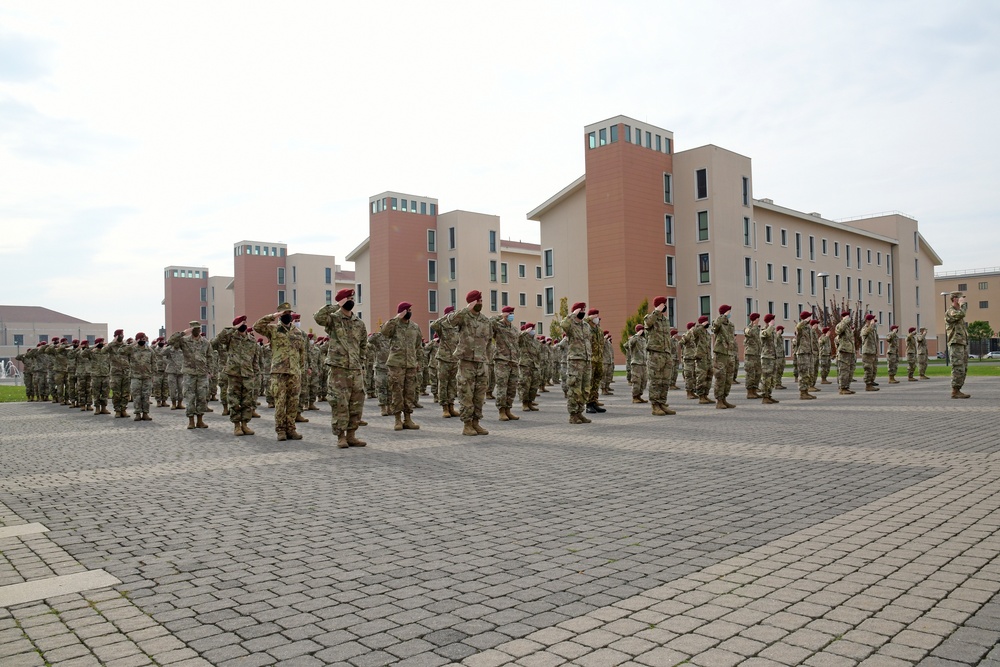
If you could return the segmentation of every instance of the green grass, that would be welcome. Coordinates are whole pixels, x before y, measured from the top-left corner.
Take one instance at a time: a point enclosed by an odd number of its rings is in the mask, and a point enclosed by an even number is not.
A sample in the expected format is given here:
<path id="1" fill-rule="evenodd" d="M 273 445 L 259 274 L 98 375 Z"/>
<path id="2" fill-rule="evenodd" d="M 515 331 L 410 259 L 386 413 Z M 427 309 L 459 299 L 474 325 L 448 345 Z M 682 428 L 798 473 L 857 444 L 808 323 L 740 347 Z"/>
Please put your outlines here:
<path id="1" fill-rule="evenodd" d="M 21 402 L 26 401 L 26 391 L 24 385 L 16 386 L 0 385 L 0 402 Z"/>

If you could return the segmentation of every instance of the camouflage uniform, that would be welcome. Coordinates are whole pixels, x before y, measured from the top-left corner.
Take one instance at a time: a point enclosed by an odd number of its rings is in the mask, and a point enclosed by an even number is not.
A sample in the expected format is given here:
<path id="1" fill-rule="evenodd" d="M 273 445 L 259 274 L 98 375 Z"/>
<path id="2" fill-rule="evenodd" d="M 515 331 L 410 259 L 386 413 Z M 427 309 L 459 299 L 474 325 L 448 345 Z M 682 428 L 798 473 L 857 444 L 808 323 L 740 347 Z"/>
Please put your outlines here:
<path id="1" fill-rule="evenodd" d="M 458 363 L 455 352 L 458 341 L 458 335 L 454 328 L 445 324 L 447 317 L 455 311 L 451 311 L 441 318 L 431 323 L 431 330 L 438 334 L 437 355 L 438 400 L 444 411 L 449 412 L 449 416 L 453 416 L 454 406 L 457 396 L 457 385 Z"/>
<path id="2" fill-rule="evenodd" d="M 459 359 L 458 388 L 461 404 L 460 416 L 467 429 L 462 433 L 471 434 L 468 430 L 469 425 L 481 436 L 489 433 L 479 425 L 487 388 L 487 379 L 486 356 L 488 343 L 492 335 L 492 327 L 488 318 L 475 310 L 471 303 L 464 308 L 453 312 L 444 318 L 447 322 L 447 328 L 455 330 L 458 339 L 454 355 Z"/>
<path id="3" fill-rule="evenodd" d="M 519 370 L 518 389 L 523 411 L 536 411 L 534 404 L 537 390 L 536 375 L 537 357 L 539 353 L 539 346 L 532 329 L 525 329 L 518 335 L 519 361 Z"/>
<path id="4" fill-rule="evenodd" d="M 365 361 L 368 354 L 368 334 L 363 321 L 355 314 L 335 303 L 322 307 L 314 316 L 315 321 L 324 328 L 329 339 L 326 350 L 325 364 L 327 368 L 327 399 L 331 407 L 331 427 L 333 432 L 345 440 L 338 445 L 349 444 L 361 445 L 354 435 L 361 422 L 365 398 L 364 383 Z"/>
<path id="5" fill-rule="evenodd" d="M 673 359 L 672 370 L 670 376 L 670 382 L 669 389 L 678 390 L 677 380 L 680 370 L 681 364 L 682 346 L 680 336 L 676 332 L 672 333 L 673 345 Z"/>
<path id="6" fill-rule="evenodd" d="M 167 351 L 167 359 L 166 372 L 167 376 L 169 393 L 172 404 L 172 409 L 179 409 L 182 407 L 183 389 L 183 375 L 182 371 L 183 359 L 183 353 L 179 347 L 168 344 Z"/>
<path id="7" fill-rule="evenodd" d="M 240 427 L 241 434 L 254 434 L 249 428 L 243 429 L 244 424 L 248 425 L 252 418 L 256 405 L 256 379 L 259 347 L 253 337 L 245 331 L 241 333 L 237 327 L 226 327 L 216 337 L 218 352 L 223 363 L 219 386 L 225 389 L 226 394 L 223 398 L 228 409 L 230 421 Z"/>
<path id="8" fill-rule="evenodd" d="M 639 331 L 629 338 L 627 344 L 627 356 L 631 370 L 631 385 L 633 402 L 646 402 L 642 397 L 647 381 L 647 351 L 646 338 L 643 331 Z"/>
<path id="9" fill-rule="evenodd" d="M 99 343 L 96 348 L 91 351 L 90 365 L 91 375 L 91 390 L 94 409 L 94 414 L 111 414 L 107 409 L 110 386 L 111 363 L 107 348 L 103 343 Z"/>
<path id="10" fill-rule="evenodd" d="M 408 320 L 394 317 L 385 322 L 380 330 L 387 343 L 387 384 L 389 413 L 397 416 L 404 415 L 408 419 L 414 408 L 415 391 L 422 341 L 420 329 Z"/>
<path id="11" fill-rule="evenodd" d="M 731 390 L 735 349 L 734 326 L 725 314 L 720 314 L 711 327 L 715 335 L 714 350 L 715 360 L 714 365 L 715 387 L 714 395 L 718 405 L 720 401 L 723 406 L 730 408 L 735 407 L 726 400 Z"/>
<path id="12" fill-rule="evenodd" d="M 744 363 L 747 398 L 755 398 L 761 383 L 761 330 L 755 318 L 744 330 Z"/>
<path id="13" fill-rule="evenodd" d="M 831 368 L 832 343 L 831 338 L 831 333 L 828 331 L 819 336 L 818 342 L 819 356 L 819 370 L 822 384 L 829 384 L 828 378 Z"/>
<path id="14" fill-rule="evenodd" d="M 812 376 L 814 365 L 814 356 L 812 342 L 812 329 L 808 318 L 803 318 L 796 324 L 795 331 L 796 354 L 795 358 L 798 371 L 798 379 L 800 398 L 807 399 L 815 398 L 808 393 L 809 389 L 813 387 L 815 380 Z"/>
<path id="15" fill-rule="evenodd" d="M 700 395 L 697 380 L 697 372 L 698 342 L 696 330 L 697 325 L 690 327 L 680 338 L 681 353 L 683 359 L 684 371 L 685 389 L 688 394 L 688 398 L 694 398 Z"/>
<path id="16" fill-rule="evenodd" d="M 886 342 L 887 372 L 890 383 L 896 383 L 895 375 L 898 373 L 899 349 L 899 338 L 896 328 L 890 328 L 889 334 L 887 335 Z"/>
<path id="17" fill-rule="evenodd" d="M 853 325 L 849 317 L 844 317 L 836 326 L 837 345 L 838 353 L 837 358 L 838 382 L 841 393 L 853 393 L 850 387 L 855 372 L 856 360 Z"/>
<path id="18" fill-rule="evenodd" d="M 207 388 L 208 401 L 218 401 L 220 369 L 220 363 L 225 361 L 220 356 L 217 350 L 213 348 L 210 343 L 208 350 L 208 357 L 209 361 L 208 368 L 208 390 Z M 206 408 L 206 411 L 214 411 L 210 408 Z"/>
<path id="19" fill-rule="evenodd" d="M 784 339 L 783 328 L 774 327 L 776 333 L 774 341 L 775 349 L 774 383 L 774 388 L 779 389 L 784 389 L 783 381 L 783 377 L 786 365 L 786 359 L 784 345 Z"/>
<path id="20" fill-rule="evenodd" d="M 374 350 L 370 350 L 365 359 L 365 384 L 366 396 L 369 398 L 377 398 L 377 392 L 375 382 L 375 357 Z"/>
<path id="21" fill-rule="evenodd" d="M 72 407 L 78 407 L 76 392 L 76 374 L 77 360 L 79 348 L 79 342 L 75 342 L 67 353 L 67 377 L 66 381 L 68 401 Z"/>
<path id="22" fill-rule="evenodd" d="M 674 414 L 673 410 L 668 409 L 668 393 L 673 362 L 673 341 L 671 336 L 669 319 L 665 313 L 654 309 L 644 317 L 644 333 L 649 390 L 649 400 L 653 414 L 658 416 Z"/>
<path id="23" fill-rule="evenodd" d="M 228 351 L 227 347 L 229 336 L 223 336 L 225 329 L 212 339 L 211 344 L 211 349 L 217 358 L 223 369 L 226 367 Z M 223 372 L 218 375 L 216 380 L 219 392 L 220 401 L 223 407 L 222 414 L 231 416 L 231 412 L 228 399 L 228 387 L 229 377 L 227 373 Z"/>
<path id="24" fill-rule="evenodd" d="M 591 380 L 587 403 L 596 408 L 598 400 L 599 388 L 600 383 L 603 373 L 603 366 L 604 342 L 603 333 L 598 324 L 592 317 L 588 316 L 584 321 L 590 326 L 591 340 Z"/>
<path id="25" fill-rule="evenodd" d="M 93 351 L 88 345 L 86 341 L 83 341 L 77 355 L 77 384 L 75 388 L 76 401 L 81 411 L 89 411 L 91 406 L 92 360 Z"/>
<path id="26" fill-rule="evenodd" d="M 559 376 L 561 388 L 565 398 L 568 393 L 568 351 L 569 345 L 568 338 L 564 336 L 555 346 L 558 353 L 559 361 Z"/>
<path id="27" fill-rule="evenodd" d="M 710 399 L 706 398 L 711 388 L 713 364 L 711 338 L 706 327 L 700 323 L 694 327 L 694 335 L 697 345 L 696 382 L 699 397 L 706 402 Z"/>
<path id="28" fill-rule="evenodd" d="M 614 372 L 614 349 L 612 341 L 605 336 L 603 350 L 603 359 L 604 363 L 602 387 L 602 393 L 606 395 L 612 394 L 611 384 L 613 380 Z"/>
<path id="29" fill-rule="evenodd" d="M 567 408 L 570 415 L 570 423 L 584 423 L 589 420 L 582 415 L 590 394 L 592 363 L 592 341 L 590 325 L 578 318 L 568 314 L 559 324 L 566 334 L 567 358 Z"/>
<path id="30" fill-rule="evenodd" d="M 875 380 L 877 373 L 878 341 L 877 324 L 875 319 L 871 319 L 866 322 L 861 331 L 862 341 L 862 360 L 864 371 L 864 381 L 866 386 L 866 390 L 876 390 Z"/>
<path id="31" fill-rule="evenodd" d="M 167 357 L 167 351 L 162 340 L 153 347 L 154 355 L 154 375 L 153 380 L 152 395 L 156 400 L 158 406 L 163 406 L 168 399 L 169 393 L 166 371 Z"/>
<path id="32" fill-rule="evenodd" d="M 963 302 L 959 307 L 955 307 L 954 300 L 952 307 L 948 309 L 945 315 L 946 335 L 950 359 L 952 365 L 951 382 L 954 398 L 964 398 L 969 396 L 961 392 L 966 379 L 968 359 L 968 324 L 966 320 L 968 304 Z"/>
<path id="33" fill-rule="evenodd" d="M 106 345 L 111 365 L 111 374 L 110 378 L 111 388 L 111 395 L 116 417 L 128 416 L 126 412 L 129 398 L 130 372 L 128 345 L 117 337 Z"/>
<path id="34" fill-rule="evenodd" d="M 132 398 L 135 415 L 135 421 L 145 420 L 150 421 L 148 414 L 150 410 L 150 395 L 152 390 L 155 361 L 155 354 L 148 344 L 142 345 L 137 344 L 133 346 L 126 346 L 122 351 L 129 365 L 130 383 L 130 394 Z"/>
<path id="35" fill-rule="evenodd" d="M 906 346 L 906 355 L 908 366 L 908 377 L 909 381 L 916 381 L 914 374 L 917 368 L 917 354 L 916 331 L 908 333 L 905 340 Z"/>
<path id="36" fill-rule="evenodd" d="M 777 347 L 776 342 L 779 338 L 772 320 L 764 325 L 759 334 L 761 386 L 761 396 L 767 405 L 776 399 L 771 396 L 775 383 L 776 351 Z"/>
<path id="37" fill-rule="evenodd" d="M 52 397 L 54 403 L 68 404 L 68 400 L 66 384 L 66 371 L 68 362 L 67 355 L 69 346 L 65 344 L 48 345 L 47 352 L 51 361 L 52 375 Z"/>
<path id="38" fill-rule="evenodd" d="M 290 323 L 283 323 L 275 313 L 261 317 L 252 327 L 255 331 L 270 340 L 271 356 L 270 375 L 270 390 L 274 403 L 275 430 L 279 441 L 289 439 L 302 439 L 296 430 L 296 419 L 298 415 L 302 370 L 306 364 L 305 353 L 305 337 Z"/>
<path id="39" fill-rule="evenodd" d="M 505 314 L 492 319 L 491 323 L 493 338 L 495 343 L 494 366 L 494 372 L 496 377 L 495 404 L 500 414 L 500 419 L 509 421 L 519 419 L 509 412 L 516 394 L 520 356 L 519 345 L 519 336 L 512 323 L 508 322 Z"/>
<path id="40" fill-rule="evenodd" d="M 917 351 L 917 362 L 919 379 L 930 379 L 926 375 L 926 370 L 928 363 L 928 347 L 926 337 L 925 329 L 921 328 L 916 335 Z"/>
<path id="41" fill-rule="evenodd" d="M 186 415 L 190 419 L 196 417 L 200 420 L 207 410 L 209 365 L 209 342 L 201 336 L 186 335 L 182 332 L 177 332 L 169 338 L 168 343 L 173 347 L 180 350 L 183 356 L 182 372 L 184 376 L 184 400 L 187 404 L 186 409 Z"/>

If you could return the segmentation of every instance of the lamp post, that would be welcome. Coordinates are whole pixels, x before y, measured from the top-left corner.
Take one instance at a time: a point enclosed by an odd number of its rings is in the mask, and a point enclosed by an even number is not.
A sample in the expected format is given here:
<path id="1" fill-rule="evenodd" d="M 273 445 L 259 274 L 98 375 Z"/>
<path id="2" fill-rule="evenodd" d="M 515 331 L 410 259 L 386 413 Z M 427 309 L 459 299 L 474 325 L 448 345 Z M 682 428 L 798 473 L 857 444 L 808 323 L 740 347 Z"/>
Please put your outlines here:
<path id="1" fill-rule="evenodd" d="M 816 275 L 822 280 L 823 304 L 823 327 L 830 327 L 827 311 L 827 306 L 826 291 L 829 274 L 822 272 Z"/>
<path id="2" fill-rule="evenodd" d="M 943 297 L 944 307 L 944 312 L 946 315 L 948 308 L 948 298 L 950 294 L 949 292 L 942 292 L 939 294 Z M 947 335 L 945 332 L 945 362 L 947 367 L 950 363 L 949 356 L 949 352 L 947 342 Z"/>

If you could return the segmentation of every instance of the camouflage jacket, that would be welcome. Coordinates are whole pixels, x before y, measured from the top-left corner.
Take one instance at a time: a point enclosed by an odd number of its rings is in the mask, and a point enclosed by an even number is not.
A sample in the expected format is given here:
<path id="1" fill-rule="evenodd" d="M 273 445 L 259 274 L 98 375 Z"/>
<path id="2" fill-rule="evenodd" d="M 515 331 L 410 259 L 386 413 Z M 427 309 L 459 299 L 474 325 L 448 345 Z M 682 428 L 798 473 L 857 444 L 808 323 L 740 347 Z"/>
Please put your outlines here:
<path id="1" fill-rule="evenodd" d="M 863 326 L 861 331 L 862 341 L 862 354 L 878 354 L 878 339 L 877 326 L 874 320 L 871 320 L 870 323 Z"/>
<path id="2" fill-rule="evenodd" d="M 164 348 L 167 352 L 167 363 L 165 371 L 169 374 L 178 374 L 182 373 L 183 357 L 183 352 L 179 347 L 167 344 L 169 345 Z"/>
<path id="3" fill-rule="evenodd" d="M 681 352 L 683 359 L 690 360 L 696 359 L 698 355 L 698 341 L 696 329 L 700 327 L 696 325 L 684 333 L 680 338 Z"/>
<path id="4" fill-rule="evenodd" d="M 489 319 L 480 312 L 475 312 L 470 305 L 462 309 L 454 311 L 437 322 L 444 322 L 443 330 L 453 329 L 457 335 L 457 342 L 454 352 L 456 358 L 467 361 L 487 362 L 487 347 L 492 335 L 492 327 Z"/>
<path id="5" fill-rule="evenodd" d="M 928 357 L 928 348 L 926 339 L 926 335 L 918 332 L 916 335 L 916 348 L 918 357 Z"/>
<path id="6" fill-rule="evenodd" d="M 165 372 L 167 363 L 167 349 L 158 345 L 153 348 L 154 354 L 154 368 L 157 373 L 161 373 Z"/>
<path id="7" fill-rule="evenodd" d="M 965 303 L 959 308 L 949 308 L 945 314 L 946 330 L 946 340 L 949 345 L 968 345 L 968 325 L 965 320 L 969 304 Z"/>
<path id="8" fill-rule="evenodd" d="M 779 339 L 773 323 L 768 323 L 764 328 L 760 330 L 759 341 L 761 352 L 761 359 L 775 359 L 777 346 L 775 341 Z"/>
<path id="9" fill-rule="evenodd" d="M 209 376 L 209 354 L 210 344 L 206 339 L 200 336 L 195 338 L 182 332 L 177 332 L 168 339 L 168 343 L 173 347 L 180 350 L 183 355 L 183 361 L 181 372 L 186 375 L 203 376 Z"/>
<path id="10" fill-rule="evenodd" d="M 831 357 L 832 351 L 832 341 L 829 332 L 820 335 L 818 339 L 819 353 L 819 358 L 827 358 Z"/>
<path id="11" fill-rule="evenodd" d="M 224 358 L 223 372 L 227 375 L 236 377 L 249 378 L 255 375 L 255 365 L 259 347 L 254 339 L 247 333 L 241 333 L 236 327 L 226 327 L 214 338 L 217 342 L 216 349 L 220 351 L 220 358 Z"/>
<path id="12" fill-rule="evenodd" d="M 92 360 L 92 350 L 89 346 L 85 347 L 81 346 L 77 353 L 77 361 L 76 372 L 78 377 L 91 375 Z"/>
<path id="13" fill-rule="evenodd" d="M 647 362 L 647 355 L 648 341 L 643 332 L 638 332 L 629 338 L 627 344 L 628 354 L 631 366 L 644 366 Z"/>
<path id="14" fill-rule="evenodd" d="M 389 351 L 389 346 L 388 339 L 383 335 L 381 331 L 377 331 L 372 336 L 369 342 L 369 346 L 374 349 L 375 367 L 386 368 Z"/>
<path id="15" fill-rule="evenodd" d="M 305 349 L 306 338 L 300 331 L 290 324 L 285 326 L 275 314 L 269 314 L 260 318 L 252 327 L 254 331 L 269 339 L 271 351 L 270 373 L 275 374 L 301 375 L 306 368 Z"/>
<path id="16" fill-rule="evenodd" d="M 154 371 L 154 358 L 155 354 L 151 348 L 147 345 L 126 346 L 124 351 L 120 352 L 128 362 L 130 375 L 131 379 L 152 379 Z"/>
<path id="17" fill-rule="evenodd" d="M 430 326 L 431 331 L 438 334 L 439 340 L 437 354 L 437 359 L 447 362 L 454 363 L 456 360 L 456 349 L 458 345 L 459 336 L 456 327 L 449 318 L 454 315 L 455 311 L 452 312 L 432 322 Z"/>
<path id="18" fill-rule="evenodd" d="M 591 336 L 589 325 L 581 319 L 568 315 L 560 322 L 560 326 L 567 336 L 566 341 L 567 361 L 592 361 Z"/>
<path id="19" fill-rule="evenodd" d="M 855 354 L 856 352 L 854 341 L 854 332 L 851 320 L 849 319 L 842 319 L 836 326 L 836 331 L 838 354 Z"/>
<path id="20" fill-rule="evenodd" d="M 368 352 L 368 334 L 364 323 L 356 314 L 345 311 L 336 303 L 322 307 L 314 316 L 315 321 L 324 328 L 329 338 L 327 346 L 325 365 L 359 371 L 363 369 Z"/>
<path id="21" fill-rule="evenodd" d="M 908 359 L 915 359 L 917 354 L 916 332 L 907 334 L 905 341 L 906 345 L 906 355 Z"/>
<path id="22" fill-rule="evenodd" d="M 408 320 L 394 317 L 385 322 L 381 329 L 382 335 L 386 338 L 388 345 L 388 353 L 386 365 L 390 367 L 419 368 L 422 348 L 422 338 L 420 328 Z"/>
<path id="23" fill-rule="evenodd" d="M 603 343 L 603 333 L 598 324 L 594 322 L 590 316 L 584 320 L 590 328 L 591 344 L 591 362 L 595 365 L 603 365 L 603 354 L 604 350 Z"/>
<path id="24" fill-rule="evenodd" d="M 91 349 L 90 364 L 91 376 L 96 378 L 103 377 L 109 377 L 111 373 L 111 365 L 110 358 L 107 347 L 102 346 Z"/>
<path id="25" fill-rule="evenodd" d="M 540 346 L 532 330 L 521 331 L 518 335 L 519 364 L 528 367 L 537 367 L 540 363 Z"/>
<path id="26" fill-rule="evenodd" d="M 712 349 L 711 338 L 706 327 L 699 324 L 694 327 L 695 332 L 694 337 L 696 341 L 697 349 L 697 358 L 711 360 L 712 358 Z"/>
<path id="27" fill-rule="evenodd" d="M 888 358 L 898 358 L 899 354 L 899 349 L 898 345 L 899 339 L 897 331 L 891 328 L 890 331 L 886 338 L 886 354 Z"/>
<path id="28" fill-rule="evenodd" d="M 108 351 L 111 367 L 111 372 L 116 375 L 129 373 L 130 369 L 130 360 L 127 343 L 114 339 L 105 346 Z"/>
<path id="29" fill-rule="evenodd" d="M 673 344 L 671 340 L 669 318 L 662 312 L 653 310 L 644 317 L 645 341 L 645 349 L 652 352 L 669 352 Z"/>
<path id="30" fill-rule="evenodd" d="M 795 327 L 794 348 L 794 356 L 812 356 L 811 332 L 811 328 L 807 319 L 803 319 L 798 322 Z"/>
<path id="31" fill-rule="evenodd" d="M 761 357 L 761 330 L 758 324 L 752 323 L 744 329 L 744 354 L 745 358 L 756 357 Z"/>
<path id="32" fill-rule="evenodd" d="M 733 355 L 735 351 L 734 326 L 726 315 L 719 315 L 712 325 L 712 331 L 715 335 L 715 338 L 713 350 L 716 355 Z"/>
<path id="33" fill-rule="evenodd" d="M 519 336 L 518 331 L 514 328 L 513 323 L 507 321 L 505 317 L 502 315 L 491 319 L 492 332 L 496 347 L 496 351 L 494 357 L 494 361 L 502 361 L 511 362 L 515 364 L 519 363 L 520 352 L 519 345 Z"/>

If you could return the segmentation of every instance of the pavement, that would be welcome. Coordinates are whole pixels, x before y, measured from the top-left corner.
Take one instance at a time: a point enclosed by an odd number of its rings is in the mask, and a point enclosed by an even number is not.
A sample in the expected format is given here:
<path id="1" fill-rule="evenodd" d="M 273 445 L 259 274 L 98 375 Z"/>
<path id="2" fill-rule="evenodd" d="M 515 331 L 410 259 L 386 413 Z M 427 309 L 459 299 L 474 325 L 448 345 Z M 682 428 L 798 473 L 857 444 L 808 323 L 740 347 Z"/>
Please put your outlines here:
<path id="1" fill-rule="evenodd" d="M 422 429 L 397 433 L 369 399 L 366 448 L 336 449 L 326 404 L 301 427 L 303 441 L 276 443 L 270 409 L 251 424 L 258 435 L 236 438 L 216 402 L 206 430 L 188 431 L 183 413 L 156 407 L 151 423 L 98 416 L 50 404 L 0 404 L 0 666 L 289 665 L 645 666 L 943 666 L 1000 664 L 1000 383 L 994 378 L 969 378 L 969 400 L 950 400 L 947 378 L 882 386 L 880 392 L 842 396 L 825 384 L 816 401 L 799 401 L 795 389 L 775 393 L 779 406 L 745 400 L 743 385 L 733 386 L 734 410 L 717 410 L 670 392 L 676 416 L 652 418 L 647 405 L 633 405 L 622 378 L 592 425 L 569 426 L 561 391 L 540 394 L 541 410 L 502 424 L 489 404 L 485 412 L 489 436 L 463 437 L 458 419 L 444 419 L 429 397 L 414 415 Z"/>

